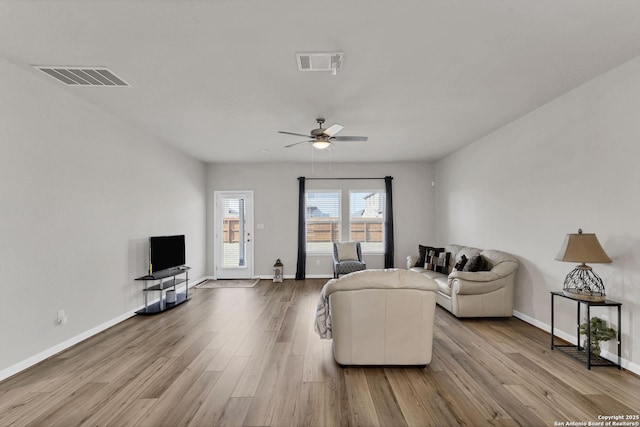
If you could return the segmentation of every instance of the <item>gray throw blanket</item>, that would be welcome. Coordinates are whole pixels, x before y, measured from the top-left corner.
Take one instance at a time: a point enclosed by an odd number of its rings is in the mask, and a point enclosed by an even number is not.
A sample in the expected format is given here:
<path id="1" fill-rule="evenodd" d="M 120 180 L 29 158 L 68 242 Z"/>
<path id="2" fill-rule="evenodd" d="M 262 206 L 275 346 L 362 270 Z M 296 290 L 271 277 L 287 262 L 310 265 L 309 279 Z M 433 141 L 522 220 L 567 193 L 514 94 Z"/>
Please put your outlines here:
<path id="1" fill-rule="evenodd" d="M 326 295 L 326 290 L 328 283 L 326 283 L 321 292 L 317 303 L 315 321 L 314 329 L 321 339 L 332 339 L 331 320 L 328 297 Z"/>

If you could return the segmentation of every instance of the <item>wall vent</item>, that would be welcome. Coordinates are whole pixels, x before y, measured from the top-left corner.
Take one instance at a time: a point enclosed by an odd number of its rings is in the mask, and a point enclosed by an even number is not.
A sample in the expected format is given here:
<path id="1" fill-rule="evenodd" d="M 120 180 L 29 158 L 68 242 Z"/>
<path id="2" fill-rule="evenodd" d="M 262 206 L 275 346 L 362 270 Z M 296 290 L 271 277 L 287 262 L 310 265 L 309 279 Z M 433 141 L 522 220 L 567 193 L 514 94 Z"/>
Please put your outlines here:
<path id="1" fill-rule="evenodd" d="M 342 70 L 343 54 L 342 52 L 327 52 L 325 53 L 296 53 L 297 62 L 299 71 L 327 71 L 335 73 Z"/>
<path id="2" fill-rule="evenodd" d="M 64 67 L 42 66 L 33 66 L 51 77 L 69 86 L 86 86 L 131 87 L 128 83 L 116 76 L 113 72 L 106 68 L 102 67 Z"/>

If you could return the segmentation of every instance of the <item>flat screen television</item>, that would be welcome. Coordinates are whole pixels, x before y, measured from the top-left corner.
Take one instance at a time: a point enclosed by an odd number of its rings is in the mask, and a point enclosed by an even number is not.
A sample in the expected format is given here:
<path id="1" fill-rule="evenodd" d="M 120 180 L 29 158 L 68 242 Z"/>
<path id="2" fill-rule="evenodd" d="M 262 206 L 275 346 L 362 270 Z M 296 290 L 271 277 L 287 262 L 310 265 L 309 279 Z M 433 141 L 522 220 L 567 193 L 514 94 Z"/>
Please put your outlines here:
<path id="1" fill-rule="evenodd" d="M 185 256 L 185 235 L 174 235 L 172 236 L 158 236 L 150 237 L 149 274 L 152 274 L 164 270 L 184 265 L 186 261 Z"/>

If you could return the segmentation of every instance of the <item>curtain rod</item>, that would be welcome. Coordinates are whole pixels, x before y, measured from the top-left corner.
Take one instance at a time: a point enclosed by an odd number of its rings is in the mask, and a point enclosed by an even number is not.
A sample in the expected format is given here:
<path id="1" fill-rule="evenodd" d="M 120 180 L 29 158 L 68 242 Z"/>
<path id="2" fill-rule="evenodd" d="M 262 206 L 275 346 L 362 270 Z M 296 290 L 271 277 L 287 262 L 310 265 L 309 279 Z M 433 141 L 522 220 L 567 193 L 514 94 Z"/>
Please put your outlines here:
<path id="1" fill-rule="evenodd" d="M 303 178 L 306 180 L 383 180 L 387 178 L 385 177 L 378 178 L 370 177 L 347 177 L 325 178 L 320 178 L 308 177 L 310 178 L 302 177 L 297 178 L 299 179 Z M 389 178 L 393 179 L 393 176 Z"/>

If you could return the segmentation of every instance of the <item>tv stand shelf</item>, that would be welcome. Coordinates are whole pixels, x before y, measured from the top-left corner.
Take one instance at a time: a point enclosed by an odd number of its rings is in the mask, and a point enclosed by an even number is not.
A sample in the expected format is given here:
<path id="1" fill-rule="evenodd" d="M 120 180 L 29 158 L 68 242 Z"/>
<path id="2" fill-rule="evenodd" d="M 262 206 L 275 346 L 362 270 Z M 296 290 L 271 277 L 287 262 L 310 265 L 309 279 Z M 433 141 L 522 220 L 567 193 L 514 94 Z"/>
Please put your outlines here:
<path id="1" fill-rule="evenodd" d="M 187 282 L 186 281 L 186 279 L 177 279 L 174 281 L 169 281 L 163 282 L 159 284 L 147 287 L 142 291 L 144 292 L 155 291 L 165 290 L 173 287 L 179 284 Z M 154 279 L 150 279 L 148 280 L 152 280 Z"/>
<path id="2" fill-rule="evenodd" d="M 157 272 L 150 275 L 143 276 L 135 279 L 137 281 L 145 281 L 145 287 L 143 290 L 145 307 L 135 313 L 138 314 L 154 314 L 162 312 L 175 307 L 188 300 L 188 281 L 189 283 L 188 273 L 190 267 L 183 266 L 181 267 L 168 269 Z M 148 298 L 149 292 L 159 292 L 160 296 L 158 302 L 152 304 L 148 304 Z M 176 294 L 175 302 L 167 302 L 166 293 L 167 290 L 173 290 Z M 185 283 L 184 291 L 177 292 L 176 286 Z M 183 278 L 176 278 L 182 275 L 186 276 Z"/>

